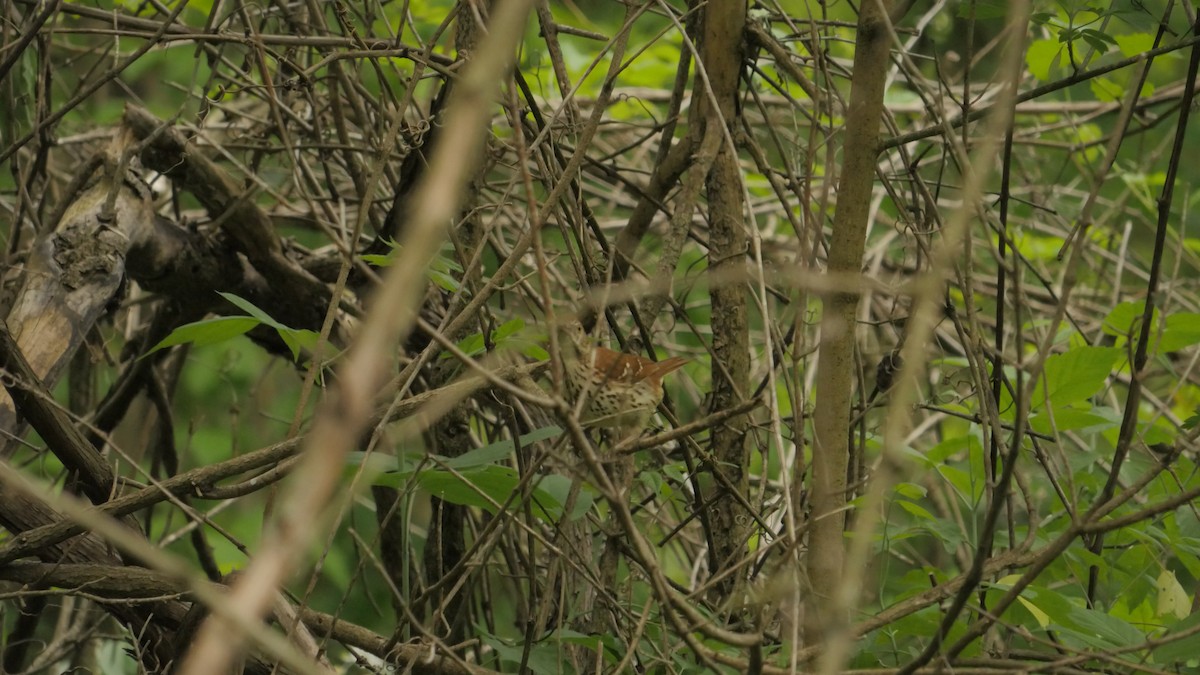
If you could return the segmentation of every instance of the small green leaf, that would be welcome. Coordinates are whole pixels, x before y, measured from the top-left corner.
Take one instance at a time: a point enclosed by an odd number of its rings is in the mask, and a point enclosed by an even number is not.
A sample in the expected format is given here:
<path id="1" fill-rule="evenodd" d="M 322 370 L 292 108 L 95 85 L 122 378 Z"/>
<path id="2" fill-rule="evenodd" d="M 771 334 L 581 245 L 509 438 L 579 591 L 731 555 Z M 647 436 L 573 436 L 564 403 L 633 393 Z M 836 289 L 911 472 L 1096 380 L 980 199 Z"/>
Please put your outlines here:
<path id="1" fill-rule="evenodd" d="M 932 521 L 936 519 L 933 514 L 923 507 L 907 500 L 899 500 L 895 503 L 904 510 L 920 519 Z"/>
<path id="2" fill-rule="evenodd" d="M 455 504 L 482 508 L 495 514 L 498 506 L 504 505 L 517 488 L 520 481 L 516 471 L 508 467 L 492 465 L 455 474 L 447 471 L 433 470 L 420 472 L 416 478 L 423 489 L 440 498 Z"/>
<path id="3" fill-rule="evenodd" d="M 373 477 L 373 484 L 397 488 L 407 485 L 415 473 L 418 484 L 425 490 L 451 503 L 485 509 L 494 513 L 498 505 L 503 505 L 520 485 L 520 477 L 513 468 L 498 463 L 508 458 L 515 449 L 513 440 L 504 440 L 471 451 L 455 458 L 435 458 L 432 462 L 416 456 L 405 456 L 392 462 L 393 471 Z M 534 515 L 548 522 L 560 520 L 573 483 L 567 477 L 549 474 L 539 477 L 530 494 Z M 562 434 L 560 427 L 548 426 L 520 436 L 522 446 L 553 438 Z M 592 505 L 594 498 L 590 492 L 581 489 L 570 518 L 580 518 Z"/>
<path id="4" fill-rule="evenodd" d="M 482 333 L 473 333 L 462 340 L 456 345 L 458 349 L 468 356 L 475 356 L 484 353 L 484 339 Z M 454 358 L 453 354 L 447 352 L 442 354 L 441 358 L 446 359 Z"/>
<path id="5" fill-rule="evenodd" d="M 511 456 L 515 449 L 515 443 L 510 439 L 500 441 L 480 448 L 469 451 L 457 457 L 443 460 L 446 467 L 462 470 L 494 463 Z M 563 430 L 556 426 L 547 426 L 523 435 L 519 439 L 523 447 L 551 438 L 561 435 Z"/>
<path id="6" fill-rule="evenodd" d="M 423 489 L 445 500 L 455 504 L 480 508 L 495 514 L 498 506 L 503 506 L 520 487 L 520 477 L 514 469 L 504 466 L 491 465 L 456 473 L 438 470 L 421 471 L 416 478 Z M 542 477 L 532 491 L 531 500 L 534 515 L 547 522 L 555 522 L 562 518 L 565 499 L 563 492 L 563 480 L 569 485 L 571 480 L 561 476 L 546 475 Z M 590 500 L 585 504 L 581 494 L 580 502 L 572 516 L 590 507 Z"/>
<path id="7" fill-rule="evenodd" d="M 222 297 L 247 313 L 259 322 L 274 329 L 291 352 L 294 360 L 299 360 L 301 348 L 313 349 L 317 343 L 320 335 L 310 330 L 291 328 L 277 321 L 264 311 L 249 301 L 234 294 L 219 292 Z"/>
<path id="8" fill-rule="evenodd" d="M 971 453 L 976 452 L 981 448 L 978 435 L 971 435 L 949 437 L 923 453 L 918 452 L 917 457 L 924 460 L 926 468 L 934 468 L 951 458 L 962 453 Z"/>
<path id="9" fill-rule="evenodd" d="M 498 343 L 512 335 L 517 333 L 525 328 L 525 323 L 523 319 L 519 318 L 515 318 L 504 323 L 493 332 L 493 338 Z"/>
<path id="10" fill-rule="evenodd" d="M 265 324 L 275 327 L 280 326 L 274 319 L 265 312 L 249 301 L 234 294 L 222 292 L 218 292 L 218 294 L 251 316 L 258 319 Z"/>
<path id="11" fill-rule="evenodd" d="M 1034 409 L 1041 409 L 1048 405 L 1060 408 L 1086 399 L 1098 393 L 1105 384 L 1112 370 L 1122 355 L 1122 350 L 1118 348 L 1082 346 L 1071 349 L 1064 353 L 1050 356 L 1046 361 L 1043 377 L 1046 387 L 1038 386 L 1034 396 Z"/>
<path id="12" fill-rule="evenodd" d="M 491 337 L 494 347 L 508 347 L 514 344 L 526 344 L 522 342 L 518 343 L 514 336 L 525 328 L 525 322 L 518 318 L 506 322 L 492 331 Z M 486 348 L 483 333 L 473 333 L 462 340 L 456 345 L 458 349 L 469 356 L 474 356 L 484 353 Z M 447 352 L 442 354 L 440 358 L 445 359 L 454 358 L 454 355 Z"/>
<path id="13" fill-rule="evenodd" d="M 1090 82 L 1089 86 L 1093 94 L 1098 101 L 1107 102 L 1120 101 L 1124 93 L 1124 88 L 1110 78 L 1102 77 L 1096 77 Z"/>
<path id="14" fill-rule="evenodd" d="M 1147 32 L 1140 32 L 1138 33 L 1129 33 L 1116 36 L 1115 40 L 1118 45 L 1123 56 L 1128 58 L 1149 50 L 1153 48 L 1154 43 L 1154 39 L 1153 35 Z"/>
<path id="15" fill-rule="evenodd" d="M 1200 667 L 1200 634 L 1195 632 L 1200 623 L 1200 611 L 1170 626 L 1170 633 L 1157 637 L 1165 643 L 1152 652 L 1155 664 L 1178 668 L 1169 672 L 1196 672 Z M 1165 640 L 1173 634 L 1188 634 L 1182 639 Z"/>
<path id="16" fill-rule="evenodd" d="M 895 490 L 899 494 L 910 499 L 923 499 L 928 495 L 928 491 L 925 487 L 918 484 L 906 482 L 896 484 Z"/>
<path id="17" fill-rule="evenodd" d="M 260 320 L 250 317 L 238 316 L 234 317 L 219 317 L 186 324 L 177 328 L 147 352 L 147 355 L 164 348 L 186 343 L 193 343 L 198 346 L 202 346 L 219 343 L 242 335 L 261 324 Z"/>
<path id="18" fill-rule="evenodd" d="M 388 468 L 391 473 L 380 477 L 374 482 L 378 485 L 396 486 L 405 483 L 418 468 L 424 471 L 431 471 L 447 469 L 462 471 L 493 465 L 511 456 L 515 449 L 514 441 L 507 439 L 475 449 L 454 458 L 435 456 L 430 457 L 420 453 L 409 453 L 391 460 L 392 464 Z M 553 425 L 537 429 L 519 437 L 522 447 L 561 435 L 563 431 L 558 427 Z"/>
<path id="19" fill-rule="evenodd" d="M 430 260 L 426 273 L 430 281 L 441 288 L 449 292 L 457 292 L 460 288 L 460 282 L 454 273 L 461 275 L 463 269 L 457 262 L 445 253 L 450 244 L 443 246 L 443 252 Z M 391 266 L 395 260 L 395 252 L 400 248 L 393 240 L 385 243 L 392 249 L 386 254 L 363 254 L 360 259 L 373 266 L 384 268 Z"/>
<path id="20" fill-rule="evenodd" d="M 415 466 L 415 458 L 403 456 L 399 458 L 384 453 L 374 452 L 368 453 L 360 451 L 352 451 L 347 457 L 345 464 L 350 467 L 355 467 L 366 465 L 367 470 L 375 472 L 395 471 L 399 462 L 406 463 L 410 472 Z"/>
<path id="21" fill-rule="evenodd" d="M 1050 626 L 1069 638 L 1070 643 L 1105 649 L 1116 647 L 1128 647 L 1145 641 L 1145 635 L 1124 621 L 1099 611 L 1085 608 L 1078 599 L 1072 599 L 1056 591 L 1030 586 L 1024 591 L 1023 596 L 1050 618 Z"/>
<path id="22" fill-rule="evenodd" d="M 977 478 L 966 471 L 950 465 L 939 465 L 937 470 L 957 491 L 965 504 L 974 507 L 982 497 L 983 487 L 983 481 L 982 477 Z"/>
<path id="23" fill-rule="evenodd" d="M 1184 312 L 1172 313 L 1166 317 L 1166 324 L 1161 336 L 1158 348 L 1160 352 L 1174 352 L 1189 346 L 1200 343 L 1200 314 Z"/>
<path id="24" fill-rule="evenodd" d="M 549 359 L 549 352 L 544 348 L 539 345 L 532 343 L 523 343 L 520 352 L 525 356 L 535 361 L 544 361 Z"/>
<path id="25" fill-rule="evenodd" d="M 1049 434 L 1056 430 L 1060 432 L 1087 429 L 1102 431 L 1116 426 L 1120 423 L 1094 410 L 1082 410 L 1074 408 L 1054 406 L 1052 414 L 1038 414 L 1031 417 L 1029 421 L 1031 429 L 1040 433 Z M 1050 423 L 1053 418 L 1053 429 Z"/>
<path id="26" fill-rule="evenodd" d="M 1018 597 L 1019 601 L 1034 617 L 1043 628 L 1050 623 L 1050 617 L 1044 612 L 1032 601 L 1023 595 Z M 1019 575 L 1011 575 L 998 580 L 993 586 L 998 589 L 1007 590 L 1022 577 Z"/>
<path id="27" fill-rule="evenodd" d="M 1055 41 L 1042 39 L 1033 41 L 1029 46 L 1026 52 L 1026 63 L 1031 73 L 1040 80 L 1046 81 L 1051 79 L 1051 70 L 1057 66 L 1062 46 Z"/>
<path id="28" fill-rule="evenodd" d="M 1130 338 L 1138 332 L 1144 311 L 1144 301 L 1136 302 L 1122 302 L 1115 306 L 1109 313 L 1102 325 L 1103 332 L 1109 335 L 1120 337 Z M 1159 313 L 1155 310 L 1152 320 L 1157 321 Z"/>
<path id="29" fill-rule="evenodd" d="M 492 650 L 505 667 L 500 669 L 506 672 L 516 672 L 517 666 L 524 664 L 528 672 L 539 675 L 563 672 L 561 647 L 557 641 L 544 638 L 529 648 L 528 653 L 522 644 L 513 645 L 490 632 L 487 626 L 481 624 L 477 629 L 480 640 Z M 610 656 L 605 657 L 610 661 L 615 660 Z"/>
<path id="30" fill-rule="evenodd" d="M 602 644 L 603 637 L 599 635 L 588 635 L 566 629 L 560 629 L 551 635 L 567 644 L 584 646 L 593 651 Z"/>
<path id="31" fill-rule="evenodd" d="M 1116 42 L 1112 37 L 1100 31 L 1093 29 L 1084 29 L 1079 32 L 1083 40 L 1100 54 L 1106 53 Z"/>
<path id="32" fill-rule="evenodd" d="M 555 505 L 556 511 L 550 515 L 552 520 L 561 519 L 562 511 L 568 500 L 570 491 L 574 483 L 570 478 L 556 474 L 548 474 L 540 480 L 535 491 L 535 498 L 541 500 L 549 496 L 550 500 L 546 505 Z M 592 505 L 594 498 L 591 491 L 581 488 L 577 496 L 574 508 L 567 518 L 571 520 L 575 520 L 585 515 Z"/>
<path id="33" fill-rule="evenodd" d="M 1030 21 L 1034 24 L 1040 26 L 1048 25 L 1056 16 L 1051 12 L 1033 12 L 1030 16 Z"/>
<path id="34" fill-rule="evenodd" d="M 301 349 L 306 349 L 310 350 L 314 349 L 320 338 L 319 334 L 313 331 L 305 329 L 296 329 L 284 327 L 277 327 L 277 331 L 281 338 L 289 348 L 295 361 L 299 359 Z"/>
<path id="35" fill-rule="evenodd" d="M 436 269 L 430 268 L 426 274 L 432 282 L 441 288 L 451 293 L 459 291 L 460 286 L 458 280 L 452 276 Z"/>

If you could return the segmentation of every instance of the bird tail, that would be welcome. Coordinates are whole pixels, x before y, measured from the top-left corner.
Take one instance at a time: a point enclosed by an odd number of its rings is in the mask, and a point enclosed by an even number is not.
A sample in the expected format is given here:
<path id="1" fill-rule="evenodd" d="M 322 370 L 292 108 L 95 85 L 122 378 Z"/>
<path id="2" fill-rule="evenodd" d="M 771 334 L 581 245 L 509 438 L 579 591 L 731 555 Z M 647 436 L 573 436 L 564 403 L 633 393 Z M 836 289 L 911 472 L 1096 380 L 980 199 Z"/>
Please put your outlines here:
<path id="1" fill-rule="evenodd" d="M 689 363 L 691 359 L 677 356 L 678 357 L 672 357 L 656 363 L 652 367 L 653 373 L 660 378 L 680 368 Z"/>

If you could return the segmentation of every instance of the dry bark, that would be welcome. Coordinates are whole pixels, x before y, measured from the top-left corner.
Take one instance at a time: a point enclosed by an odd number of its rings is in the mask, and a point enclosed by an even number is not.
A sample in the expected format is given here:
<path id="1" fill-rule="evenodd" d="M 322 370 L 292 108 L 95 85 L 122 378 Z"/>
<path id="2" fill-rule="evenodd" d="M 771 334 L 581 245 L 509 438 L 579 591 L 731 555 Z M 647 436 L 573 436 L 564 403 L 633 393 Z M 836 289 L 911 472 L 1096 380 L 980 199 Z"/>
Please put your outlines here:
<path id="1" fill-rule="evenodd" d="M 707 176 L 708 212 L 710 227 L 710 273 L 716 277 L 729 270 L 744 268 L 748 242 L 743 186 L 736 147 L 731 146 L 733 130 L 741 127 L 737 102 L 744 49 L 743 35 L 746 18 L 745 3 L 716 3 L 707 5 L 703 14 L 700 41 L 700 66 L 707 75 L 706 82 L 698 80 L 693 90 L 699 93 L 711 89 L 711 97 L 700 93 L 697 101 L 707 140 L 715 137 L 716 154 Z M 744 496 L 747 490 L 748 455 L 746 433 L 750 422 L 747 415 L 738 415 L 713 429 L 711 439 L 712 464 L 706 468 L 712 473 L 724 473 L 724 480 L 713 480 L 707 487 L 705 502 L 711 505 L 708 525 L 710 532 L 709 570 L 715 577 L 736 564 L 744 554 L 749 518 L 742 510 L 743 500 L 724 493 L 731 489 Z M 743 403 L 749 395 L 749 331 L 746 289 L 744 285 L 714 283 L 711 289 L 713 346 L 712 379 L 713 385 L 710 412 L 726 410 Z M 737 586 L 736 577 L 727 574 L 716 586 L 719 597 L 728 598 Z"/>

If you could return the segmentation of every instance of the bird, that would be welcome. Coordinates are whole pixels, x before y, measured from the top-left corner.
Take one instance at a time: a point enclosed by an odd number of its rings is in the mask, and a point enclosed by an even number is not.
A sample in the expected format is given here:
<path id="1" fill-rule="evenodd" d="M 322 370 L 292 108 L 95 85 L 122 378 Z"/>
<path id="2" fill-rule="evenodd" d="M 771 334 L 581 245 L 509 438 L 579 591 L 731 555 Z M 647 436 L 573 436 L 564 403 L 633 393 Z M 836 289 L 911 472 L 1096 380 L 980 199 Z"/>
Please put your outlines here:
<path id="1" fill-rule="evenodd" d="M 671 357 L 657 362 L 637 355 L 621 353 L 595 344 L 580 323 L 573 322 L 567 325 L 564 346 L 564 361 L 567 392 L 573 403 L 585 398 L 580 420 L 585 426 L 606 427 L 619 427 L 631 430 L 639 430 L 645 426 L 663 398 L 662 382 L 666 375 L 680 368 L 691 360 L 685 357 Z"/>
<path id="2" fill-rule="evenodd" d="M 884 356 L 880 361 L 876 369 L 876 376 L 874 389 L 868 399 L 868 405 L 880 394 L 889 391 L 894 383 L 895 376 L 903 366 L 902 345 Z"/>

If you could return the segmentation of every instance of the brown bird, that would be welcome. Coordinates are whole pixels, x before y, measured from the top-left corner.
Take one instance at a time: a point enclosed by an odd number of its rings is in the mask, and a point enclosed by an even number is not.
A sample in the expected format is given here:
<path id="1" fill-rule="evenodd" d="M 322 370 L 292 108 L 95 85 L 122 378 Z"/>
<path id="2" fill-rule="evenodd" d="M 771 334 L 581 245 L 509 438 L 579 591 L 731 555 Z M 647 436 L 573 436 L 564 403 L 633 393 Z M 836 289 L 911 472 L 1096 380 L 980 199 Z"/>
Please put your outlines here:
<path id="1" fill-rule="evenodd" d="M 585 396 L 586 402 L 582 408 L 581 421 L 587 425 L 605 427 L 622 427 L 640 430 L 650 419 L 663 397 L 662 379 L 690 361 L 683 357 L 672 357 L 658 362 L 636 355 L 620 353 L 594 344 L 580 324 L 572 323 L 566 327 L 567 339 L 564 344 L 566 385 L 573 403 Z"/>

